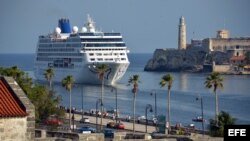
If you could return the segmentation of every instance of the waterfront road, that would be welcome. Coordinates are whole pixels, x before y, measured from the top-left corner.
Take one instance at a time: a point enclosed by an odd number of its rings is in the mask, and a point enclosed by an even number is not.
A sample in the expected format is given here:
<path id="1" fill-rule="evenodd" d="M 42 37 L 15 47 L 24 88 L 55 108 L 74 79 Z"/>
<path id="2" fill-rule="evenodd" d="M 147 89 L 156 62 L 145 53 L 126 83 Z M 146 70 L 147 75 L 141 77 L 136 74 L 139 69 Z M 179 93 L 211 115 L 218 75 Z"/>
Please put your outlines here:
<path id="1" fill-rule="evenodd" d="M 145 132 L 145 125 L 141 124 L 137 124 L 136 122 L 135 127 L 135 131 L 138 132 Z M 125 130 L 128 130 L 132 131 L 133 129 L 133 123 L 131 122 L 121 121 L 125 126 Z M 96 118 L 97 117 L 93 116 L 84 115 L 85 118 L 89 118 L 91 124 L 96 124 Z M 154 132 L 156 130 L 155 126 L 148 125 L 147 128 L 147 132 L 150 133 Z M 115 122 L 116 121 L 111 119 L 105 118 L 103 118 L 103 126 L 105 126 L 106 128 L 107 123 L 111 121 Z M 82 115 L 76 114 L 74 114 L 75 121 L 79 121 L 82 117 Z M 101 118 L 99 116 L 98 118 L 98 124 L 100 124 L 100 122 Z M 68 114 L 66 116 L 68 119 Z M 77 127 L 75 128 L 79 128 L 81 127 Z"/>

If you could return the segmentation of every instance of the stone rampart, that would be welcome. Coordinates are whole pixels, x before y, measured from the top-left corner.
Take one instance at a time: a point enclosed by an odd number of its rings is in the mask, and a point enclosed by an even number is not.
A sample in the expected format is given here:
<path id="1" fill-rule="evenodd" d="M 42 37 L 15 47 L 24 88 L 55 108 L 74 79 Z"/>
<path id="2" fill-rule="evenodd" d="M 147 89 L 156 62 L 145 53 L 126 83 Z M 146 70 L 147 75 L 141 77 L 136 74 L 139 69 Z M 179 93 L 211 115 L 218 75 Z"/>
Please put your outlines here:
<path id="1" fill-rule="evenodd" d="M 153 58 L 149 60 L 144 69 L 146 71 L 178 71 L 176 72 L 183 71 L 199 71 L 203 64 L 206 56 L 206 52 L 204 50 L 200 49 L 189 49 L 185 50 L 169 49 L 156 49 L 154 53 Z"/>
<path id="2" fill-rule="evenodd" d="M 26 131 L 27 125 L 27 117 L 19 117 L 15 118 L 0 118 L 0 140 L 5 141 L 3 140 L 12 141 L 27 141 L 27 139 L 25 135 L 27 134 L 27 129 Z"/>

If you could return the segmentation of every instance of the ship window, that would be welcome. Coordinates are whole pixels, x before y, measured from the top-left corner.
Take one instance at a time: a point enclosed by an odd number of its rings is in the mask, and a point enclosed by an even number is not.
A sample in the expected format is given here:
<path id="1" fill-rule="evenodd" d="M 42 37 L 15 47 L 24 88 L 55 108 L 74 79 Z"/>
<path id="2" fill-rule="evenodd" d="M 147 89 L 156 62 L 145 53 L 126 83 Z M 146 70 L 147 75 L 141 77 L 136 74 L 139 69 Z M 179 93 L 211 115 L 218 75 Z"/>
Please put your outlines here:
<path id="1" fill-rule="evenodd" d="M 94 58 L 90 58 L 91 61 L 95 61 L 95 59 Z"/>
<path id="2" fill-rule="evenodd" d="M 125 53 L 120 53 L 120 55 L 125 55 Z"/>
<path id="3" fill-rule="evenodd" d="M 92 56 L 95 54 L 91 53 L 88 55 Z"/>
<path id="4" fill-rule="evenodd" d="M 108 56 L 113 54 L 112 53 L 104 53 L 104 56 Z"/>
<path id="5" fill-rule="evenodd" d="M 122 58 L 120 59 L 125 61 L 126 59 L 127 58 Z"/>
<path id="6" fill-rule="evenodd" d="M 103 58 L 99 58 L 96 60 L 100 61 L 103 61 Z"/>
<path id="7" fill-rule="evenodd" d="M 102 53 L 96 53 L 97 56 L 102 56 Z"/>
<path id="8" fill-rule="evenodd" d="M 113 61 L 113 58 L 106 58 L 105 61 Z"/>

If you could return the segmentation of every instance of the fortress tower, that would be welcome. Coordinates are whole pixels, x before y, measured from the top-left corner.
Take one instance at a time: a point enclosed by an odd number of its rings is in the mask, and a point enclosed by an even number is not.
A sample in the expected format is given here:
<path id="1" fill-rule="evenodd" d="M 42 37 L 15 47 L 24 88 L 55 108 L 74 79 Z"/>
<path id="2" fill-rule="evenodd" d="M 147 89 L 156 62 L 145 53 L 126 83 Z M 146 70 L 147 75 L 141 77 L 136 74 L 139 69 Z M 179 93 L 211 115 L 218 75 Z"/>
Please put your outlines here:
<path id="1" fill-rule="evenodd" d="M 179 27 L 178 42 L 178 47 L 179 51 L 181 49 L 186 49 L 186 26 L 185 21 L 183 16 L 180 18 Z"/>

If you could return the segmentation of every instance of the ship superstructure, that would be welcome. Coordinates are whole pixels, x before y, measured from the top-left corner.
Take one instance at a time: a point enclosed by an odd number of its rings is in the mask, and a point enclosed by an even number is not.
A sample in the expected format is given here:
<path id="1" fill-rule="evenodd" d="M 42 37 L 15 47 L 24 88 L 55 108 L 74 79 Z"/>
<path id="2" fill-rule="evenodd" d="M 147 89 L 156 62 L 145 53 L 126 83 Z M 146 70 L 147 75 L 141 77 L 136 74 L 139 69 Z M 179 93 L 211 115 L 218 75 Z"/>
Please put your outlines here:
<path id="1" fill-rule="evenodd" d="M 105 84 L 110 85 L 115 84 L 125 73 L 129 65 L 129 61 L 127 56 L 128 50 L 121 34 L 113 32 L 101 32 L 96 30 L 94 20 L 88 15 L 87 21 L 82 28 L 80 32 L 76 26 L 71 29 L 69 20 L 64 18 L 59 20 L 58 25 L 53 33 L 46 35 L 39 36 L 36 53 L 35 63 L 34 67 L 35 77 L 39 80 L 45 80 L 44 74 L 46 69 L 50 68 L 50 67 L 54 69 L 55 75 L 52 80 L 56 82 L 61 82 L 63 78 L 71 74 L 74 78 L 76 83 L 97 84 L 101 82 L 99 79 L 97 72 L 97 65 L 104 64 L 108 65 L 108 69 L 105 75 Z"/>

